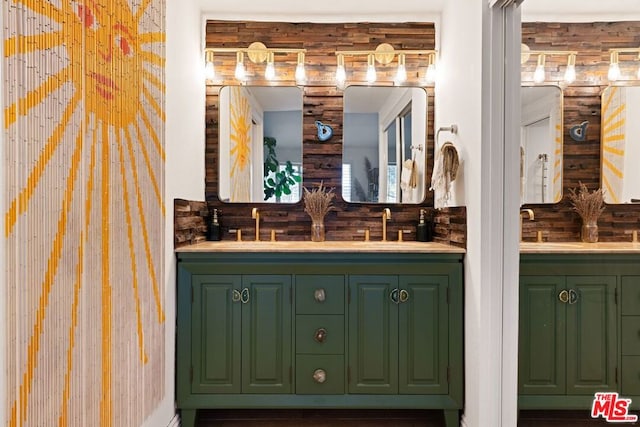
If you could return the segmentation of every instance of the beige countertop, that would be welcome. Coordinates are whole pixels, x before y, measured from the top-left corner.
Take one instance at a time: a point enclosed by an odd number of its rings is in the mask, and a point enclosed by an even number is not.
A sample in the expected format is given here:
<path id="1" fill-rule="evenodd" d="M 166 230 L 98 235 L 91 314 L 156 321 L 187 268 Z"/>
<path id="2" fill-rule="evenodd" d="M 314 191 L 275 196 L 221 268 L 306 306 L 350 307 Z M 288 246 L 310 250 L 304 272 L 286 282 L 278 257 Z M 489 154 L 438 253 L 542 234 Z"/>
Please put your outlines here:
<path id="1" fill-rule="evenodd" d="M 588 254 L 592 253 L 597 254 L 599 253 L 604 254 L 622 254 L 626 253 L 633 254 L 633 253 L 640 254 L 640 243 L 636 242 L 600 242 L 594 243 L 572 242 L 523 242 L 519 245 L 522 254 L 549 253 Z"/>
<path id="2" fill-rule="evenodd" d="M 266 241 L 257 242 L 253 241 L 219 241 L 215 242 L 208 241 L 178 248 L 175 252 L 325 252 L 330 253 L 349 252 L 378 253 L 382 252 L 397 253 L 446 253 L 457 254 L 466 253 L 464 248 L 433 242 L 421 242 L 409 241 L 405 242 L 391 241 L 386 242 L 342 241 L 313 242 L 309 241 L 278 241 L 274 242 Z"/>

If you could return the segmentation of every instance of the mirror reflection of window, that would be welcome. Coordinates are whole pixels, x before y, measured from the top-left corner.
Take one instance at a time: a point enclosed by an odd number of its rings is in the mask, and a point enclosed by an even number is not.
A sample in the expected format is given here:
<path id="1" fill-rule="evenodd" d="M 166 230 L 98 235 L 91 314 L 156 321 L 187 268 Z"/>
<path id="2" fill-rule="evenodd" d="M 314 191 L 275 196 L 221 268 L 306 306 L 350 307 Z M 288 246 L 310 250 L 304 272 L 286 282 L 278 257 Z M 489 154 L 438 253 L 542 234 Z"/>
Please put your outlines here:
<path id="1" fill-rule="evenodd" d="M 302 92 L 300 88 L 290 87 L 226 86 L 220 90 L 219 103 L 219 199 L 225 202 L 243 202 L 296 203 L 301 199 L 302 159 Z"/>
<path id="2" fill-rule="evenodd" d="M 562 131 L 563 127 L 562 116 L 562 93 L 559 87 L 553 86 L 521 87 L 521 99 L 522 103 L 521 116 L 520 160 L 521 180 L 521 203 L 557 203 L 562 197 Z"/>
<path id="3" fill-rule="evenodd" d="M 344 102 L 343 148 L 343 182 L 345 166 L 349 164 L 350 178 L 349 185 L 343 184 L 342 195 L 347 202 L 388 203 L 419 203 L 424 199 L 426 192 L 425 170 L 426 166 L 426 119 L 427 115 L 426 92 L 421 88 L 381 87 L 352 87 L 345 89 Z M 412 181 L 403 181 L 407 177 L 414 177 Z"/>

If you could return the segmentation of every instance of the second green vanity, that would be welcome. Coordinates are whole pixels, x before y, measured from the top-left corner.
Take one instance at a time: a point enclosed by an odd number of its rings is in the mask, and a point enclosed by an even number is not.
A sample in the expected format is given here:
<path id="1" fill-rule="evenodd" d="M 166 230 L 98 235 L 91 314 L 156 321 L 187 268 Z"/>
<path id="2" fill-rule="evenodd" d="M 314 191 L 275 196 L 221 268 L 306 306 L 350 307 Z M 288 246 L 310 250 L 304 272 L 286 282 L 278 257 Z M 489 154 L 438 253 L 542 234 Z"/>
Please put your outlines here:
<path id="1" fill-rule="evenodd" d="M 257 249 L 249 243 L 234 252 L 221 251 L 209 243 L 211 250 L 192 248 L 178 251 L 177 398 L 184 426 L 194 426 L 197 408 L 278 408 L 443 409 L 448 427 L 459 426 L 459 412 L 463 406 L 463 321 L 462 250 L 435 244 L 414 245 L 401 245 L 386 251 L 378 251 L 374 245 L 335 251 L 322 244 L 299 250 L 294 243 L 284 252 Z"/>
<path id="2" fill-rule="evenodd" d="M 595 244 L 590 247 L 580 249 L 580 244 L 576 243 L 576 251 L 568 244 L 559 243 L 546 252 L 542 249 L 521 254 L 520 278 L 519 377 L 519 409 L 590 409 L 596 392 L 615 391 L 625 398 L 630 398 L 634 409 L 640 408 L 640 246 L 631 244 Z"/>

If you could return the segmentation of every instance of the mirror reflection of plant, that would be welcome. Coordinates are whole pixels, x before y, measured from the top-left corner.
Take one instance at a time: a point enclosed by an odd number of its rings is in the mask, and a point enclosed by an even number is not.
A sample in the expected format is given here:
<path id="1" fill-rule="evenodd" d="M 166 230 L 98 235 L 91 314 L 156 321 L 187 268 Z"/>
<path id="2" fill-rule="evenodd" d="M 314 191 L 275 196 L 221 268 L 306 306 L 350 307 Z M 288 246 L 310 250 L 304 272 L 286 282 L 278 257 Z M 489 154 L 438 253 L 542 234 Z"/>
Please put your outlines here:
<path id="1" fill-rule="evenodd" d="M 295 170 L 291 161 L 286 161 L 284 169 L 280 170 L 280 163 L 277 158 L 276 153 L 276 139 L 272 137 L 264 137 L 264 146 L 266 151 L 265 155 L 263 175 L 264 175 L 264 199 L 265 201 L 274 196 L 278 198 L 283 195 L 290 195 L 292 192 L 291 187 L 302 181 L 300 174 Z"/>

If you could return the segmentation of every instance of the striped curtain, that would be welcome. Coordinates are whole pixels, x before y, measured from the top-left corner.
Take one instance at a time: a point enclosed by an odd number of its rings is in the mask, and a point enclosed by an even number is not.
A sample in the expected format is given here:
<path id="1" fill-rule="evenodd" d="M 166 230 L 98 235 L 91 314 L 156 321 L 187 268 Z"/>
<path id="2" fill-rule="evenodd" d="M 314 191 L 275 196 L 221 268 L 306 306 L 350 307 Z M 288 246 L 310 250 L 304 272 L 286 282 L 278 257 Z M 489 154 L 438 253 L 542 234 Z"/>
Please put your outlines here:
<path id="1" fill-rule="evenodd" d="M 165 150 L 164 14 L 165 0 L 4 0 L 3 5 L 4 73 L 3 95 L 5 152 L 0 173 L 5 174 L 4 244 L 7 255 L 7 314 L 7 404 L 10 426 L 140 426 L 165 395 L 163 264 L 165 204 L 163 199 Z"/>

